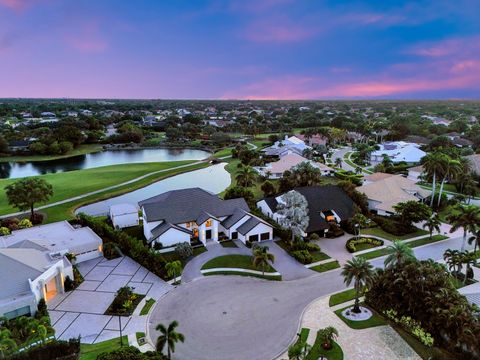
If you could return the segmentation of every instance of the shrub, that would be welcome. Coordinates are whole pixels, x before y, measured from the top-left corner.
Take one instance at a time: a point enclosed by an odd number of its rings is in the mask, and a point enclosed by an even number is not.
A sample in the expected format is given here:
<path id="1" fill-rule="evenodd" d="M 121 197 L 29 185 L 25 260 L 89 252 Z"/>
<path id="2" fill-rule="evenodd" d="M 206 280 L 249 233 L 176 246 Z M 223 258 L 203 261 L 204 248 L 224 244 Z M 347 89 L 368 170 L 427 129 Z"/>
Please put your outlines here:
<path id="1" fill-rule="evenodd" d="M 373 219 L 378 225 L 384 231 L 393 235 L 400 236 L 408 234 L 413 232 L 415 230 L 410 225 L 402 223 L 398 221 L 394 218 L 390 218 L 378 216 L 375 216 Z"/>
<path id="2" fill-rule="evenodd" d="M 30 218 L 31 221 L 33 225 L 37 225 L 42 223 L 44 219 L 44 215 L 40 213 L 36 212 Z"/>
<path id="3" fill-rule="evenodd" d="M 9 228 L 7 227 L 0 227 L 0 236 L 2 236 L 9 235 L 11 232 Z"/>
<path id="4" fill-rule="evenodd" d="M 309 251 L 307 250 L 295 250 L 297 251 L 293 251 L 291 254 L 296 260 L 304 264 L 308 264 L 312 262 L 313 258 Z"/>
<path id="5" fill-rule="evenodd" d="M 73 280 L 69 277 L 71 276 L 66 276 L 65 280 L 64 281 L 64 287 L 65 291 L 72 291 L 74 289 Z"/>
<path id="6" fill-rule="evenodd" d="M 316 233 L 312 233 L 311 235 L 310 233 L 309 239 L 312 241 L 316 241 L 320 239 L 320 236 Z"/>
<path id="7" fill-rule="evenodd" d="M 37 311 L 34 318 L 39 319 L 47 317 L 49 318 L 49 314 L 48 312 L 46 303 L 44 299 L 42 297 L 38 303 L 37 307 Z"/>
<path id="8" fill-rule="evenodd" d="M 17 230 L 18 228 L 19 219 L 17 218 L 10 218 L 2 220 L 2 225 L 3 227 L 7 227 L 10 231 Z"/>
<path id="9" fill-rule="evenodd" d="M 370 244 L 376 246 L 382 246 L 384 243 L 384 241 L 379 239 L 372 238 L 366 237 L 362 237 L 358 238 L 353 238 L 349 239 L 346 243 L 346 249 L 351 253 L 353 253 L 357 251 L 356 246 L 360 244 L 366 244 L 364 243 Z"/>
<path id="10" fill-rule="evenodd" d="M 162 249 L 163 248 L 163 244 L 161 242 L 155 241 L 153 247 L 154 250 L 158 250 L 157 251 Z"/>
<path id="11" fill-rule="evenodd" d="M 78 359 L 80 352 L 80 339 L 71 339 L 67 341 L 54 340 L 37 346 L 32 347 L 28 350 L 17 353 L 8 359 L 15 360 L 49 360 L 54 359 L 69 360 Z"/>
<path id="12" fill-rule="evenodd" d="M 175 250 L 176 254 L 183 259 L 186 259 L 192 256 L 193 254 L 193 250 L 191 245 L 187 242 L 183 242 L 176 245 Z"/>
<path id="13" fill-rule="evenodd" d="M 18 223 L 18 228 L 20 229 L 31 228 L 33 226 L 31 221 L 29 219 L 25 218 Z"/>
<path id="14" fill-rule="evenodd" d="M 434 343 L 434 340 L 431 334 L 426 331 L 422 328 L 421 323 L 413 319 L 409 316 L 402 316 L 398 319 L 398 314 L 394 309 L 390 309 L 383 312 L 388 318 L 401 326 L 408 332 L 409 332 L 419 340 L 425 345 L 429 347 L 432 347 Z"/>

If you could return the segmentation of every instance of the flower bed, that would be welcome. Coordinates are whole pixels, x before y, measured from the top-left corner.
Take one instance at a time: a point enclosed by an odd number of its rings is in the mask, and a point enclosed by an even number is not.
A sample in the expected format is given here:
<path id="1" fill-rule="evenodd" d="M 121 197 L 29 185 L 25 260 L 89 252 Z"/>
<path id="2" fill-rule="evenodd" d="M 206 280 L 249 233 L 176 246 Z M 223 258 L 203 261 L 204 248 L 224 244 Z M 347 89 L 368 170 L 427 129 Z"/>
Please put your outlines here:
<path id="1" fill-rule="evenodd" d="M 133 293 L 131 288 L 127 286 L 119 289 L 113 301 L 106 311 L 104 315 L 127 316 L 131 316 L 135 309 L 145 296 L 139 294 Z"/>
<path id="2" fill-rule="evenodd" d="M 352 238 L 346 241 L 346 249 L 351 253 L 358 251 L 376 247 L 384 245 L 384 241 L 383 240 L 367 237 L 362 237 L 358 238 Z"/>

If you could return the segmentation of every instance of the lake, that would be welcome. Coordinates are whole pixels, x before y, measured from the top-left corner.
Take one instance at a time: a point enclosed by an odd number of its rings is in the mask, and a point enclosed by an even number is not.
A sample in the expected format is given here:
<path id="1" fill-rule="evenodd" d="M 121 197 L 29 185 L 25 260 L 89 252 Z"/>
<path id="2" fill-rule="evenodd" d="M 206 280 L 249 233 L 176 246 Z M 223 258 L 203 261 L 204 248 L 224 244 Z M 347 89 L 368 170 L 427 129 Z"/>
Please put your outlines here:
<path id="1" fill-rule="evenodd" d="M 102 215 L 107 215 L 109 211 L 109 206 L 118 204 L 127 203 L 137 205 L 140 201 L 167 191 L 187 188 L 198 187 L 217 194 L 225 190 L 230 185 L 231 181 L 230 174 L 224 168 L 226 164 L 220 163 L 203 169 L 197 170 L 167 178 L 156 182 L 143 188 L 115 197 L 78 208 L 75 213 L 83 212 L 89 215 L 97 216 Z"/>
<path id="2" fill-rule="evenodd" d="M 133 150 L 110 150 L 89 154 L 54 160 L 30 162 L 0 162 L 0 178 L 19 178 L 39 175 L 92 168 L 111 165 L 134 163 L 159 162 L 189 160 L 201 160 L 209 157 L 210 153 L 206 151 L 194 149 L 135 149 Z"/>

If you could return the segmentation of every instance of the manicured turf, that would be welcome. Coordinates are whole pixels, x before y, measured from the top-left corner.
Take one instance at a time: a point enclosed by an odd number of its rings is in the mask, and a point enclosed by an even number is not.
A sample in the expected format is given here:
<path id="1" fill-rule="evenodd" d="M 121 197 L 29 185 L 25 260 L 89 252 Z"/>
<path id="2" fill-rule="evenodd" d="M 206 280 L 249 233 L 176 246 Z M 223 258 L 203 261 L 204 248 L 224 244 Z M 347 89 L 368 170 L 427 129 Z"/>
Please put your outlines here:
<path id="1" fill-rule="evenodd" d="M 186 172 L 203 168 L 208 166 L 207 162 L 199 164 L 193 165 L 184 168 L 171 170 L 149 176 L 143 179 L 130 184 L 89 196 L 76 201 L 72 201 L 67 203 L 54 206 L 41 210 L 41 212 L 46 214 L 47 218 L 46 222 L 52 222 L 70 219 L 74 217 L 73 213 L 75 209 L 81 206 L 103 200 L 129 192 L 148 185 L 159 180 Z M 6 184 L 3 184 L 3 180 L 0 180 L 0 214 L 9 213 L 19 211 L 6 205 L 4 197 L 5 195 L 2 189 Z M 65 191 L 61 192 L 65 194 L 68 183 L 58 185 Z M 81 184 L 76 184 L 75 188 L 80 188 L 78 195 L 87 191 L 81 191 Z M 131 166 L 135 168 L 137 164 L 119 166 L 126 167 Z M 114 178 L 117 176 L 112 170 L 110 175 Z M 62 173 L 67 174 L 76 173 L 77 171 Z M 57 194 L 55 201 L 61 200 Z M 68 195 L 63 198 L 68 198 L 76 195 Z M 104 186 L 95 185 L 99 188 L 104 188 Z M 116 180 L 116 184 L 124 182 Z M 128 175 L 128 168 L 124 170 Z M 93 169 L 87 170 L 78 170 L 81 171 L 88 171 Z M 80 173 L 76 176 L 83 175 L 83 173 Z M 79 183 L 75 179 L 74 183 Z M 56 176 L 61 174 L 52 174 Z M 138 177 L 133 175 L 133 178 Z"/>
<path id="2" fill-rule="evenodd" d="M 300 332 L 300 335 L 297 341 L 297 343 L 300 342 L 306 342 L 308 338 L 309 332 L 310 334 L 310 329 L 306 328 L 302 328 Z"/>
<path id="3" fill-rule="evenodd" d="M 51 203 L 62 200 L 122 183 L 152 172 L 160 170 L 166 170 L 174 167 L 192 163 L 195 161 L 177 161 L 175 162 L 146 163 L 114 165 L 89 169 L 72 171 L 60 173 L 43 175 L 38 177 L 45 180 L 52 185 L 54 194 L 48 203 Z M 4 188 L 19 179 L 2 179 L 0 182 L 0 214 L 4 214 L 19 211 L 8 205 Z M 164 175 L 164 173 L 159 173 L 148 178 L 157 178 Z M 134 184 L 129 186 L 135 187 Z"/>
<path id="4" fill-rule="evenodd" d="M 86 145 L 81 145 L 67 154 L 59 155 L 39 155 L 17 156 L 10 156 L 0 157 L 0 162 L 25 162 L 46 161 L 59 159 L 63 159 L 75 156 L 98 152 L 102 150 L 102 145 L 96 144 L 84 144 Z"/>
<path id="5" fill-rule="evenodd" d="M 218 158 L 223 157 L 230 156 L 232 152 L 232 148 L 226 148 L 221 150 L 220 150 L 214 153 L 213 156 Z"/>
<path id="6" fill-rule="evenodd" d="M 220 242 L 221 246 L 225 248 L 237 248 L 237 246 L 233 240 L 226 240 L 228 241 L 224 241 Z"/>
<path id="7" fill-rule="evenodd" d="M 272 280 L 279 281 L 283 280 L 281 275 L 270 275 L 254 274 L 240 272 L 232 271 L 214 271 L 216 272 L 212 272 L 203 274 L 204 276 L 221 275 L 231 275 L 240 276 L 253 277 L 268 280 Z"/>
<path id="8" fill-rule="evenodd" d="M 208 269 L 219 268 L 239 268 L 253 270 L 262 271 L 262 269 L 258 268 L 253 265 L 253 260 L 252 256 L 242 255 L 225 255 L 212 259 L 203 265 L 202 270 Z M 274 268 L 269 265 L 269 266 L 265 268 L 265 272 L 277 272 Z"/>
<path id="9" fill-rule="evenodd" d="M 136 332 L 136 338 L 138 343 L 141 338 L 145 338 L 146 334 L 143 332 Z"/>
<path id="10" fill-rule="evenodd" d="M 314 266 L 309 269 L 319 272 L 323 272 L 335 269 L 340 267 L 340 265 L 338 261 L 334 261 L 330 262 Z"/>
<path id="11" fill-rule="evenodd" d="M 312 260 L 311 263 L 313 263 L 329 259 L 331 257 L 326 254 L 320 251 L 309 252 L 312 256 Z M 290 248 L 287 242 L 283 240 L 276 241 L 277 246 L 278 245 L 284 250 L 292 256 Z"/>
<path id="12" fill-rule="evenodd" d="M 380 228 L 378 227 L 373 227 L 375 228 L 370 228 L 362 230 L 362 235 L 372 235 L 380 237 L 389 240 L 393 241 L 394 240 L 404 240 L 428 234 L 428 231 L 422 229 L 418 229 L 414 232 L 406 235 L 400 236 L 393 235 L 386 232 Z"/>
<path id="13" fill-rule="evenodd" d="M 428 244 L 443 240 L 448 238 L 447 236 L 441 235 L 434 235 L 431 240 L 429 236 L 416 240 L 412 241 L 406 244 L 410 247 L 414 248 L 419 246 Z M 358 256 L 367 260 L 383 256 L 390 254 L 391 251 L 387 248 L 384 248 L 376 250 L 373 251 L 358 255 Z"/>
<path id="14" fill-rule="evenodd" d="M 335 313 L 337 316 L 351 328 L 356 329 L 362 329 L 379 326 L 388 324 L 387 323 L 387 322 L 373 310 L 372 309 L 373 316 L 367 320 L 361 321 L 353 321 L 343 317 L 341 313 L 347 308 L 353 308 L 353 304 L 344 308 L 336 310 Z"/>
<path id="15" fill-rule="evenodd" d="M 80 360 L 96 360 L 97 356 L 102 353 L 106 352 L 110 352 L 116 350 L 120 348 L 120 338 L 117 338 L 94 344 L 81 344 L 80 349 Z M 128 346 L 128 337 L 123 335 L 122 340 L 124 346 Z"/>
<path id="16" fill-rule="evenodd" d="M 343 360 L 344 356 L 341 347 L 333 340 L 333 345 L 331 349 L 327 350 L 323 349 L 322 344 L 322 339 L 317 332 L 317 336 L 314 344 L 308 355 L 306 356 L 305 360 L 317 360 L 323 357 L 329 360 Z"/>
<path id="17" fill-rule="evenodd" d="M 349 289 L 342 292 L 335 294 L 331 295 L 329 301 L 329 305 L 330 307 L 349 301 L 354 299 L 355 297 L 355 290 L 353 289 Z"/>
<path id="18" fill-rule="evenodd" d="M 148 299 L 140 312 L 141 317 L 142 316 L 147 315 L 150 310 L 155 303 L 155 300 L 151 298 L 149 299 Z"/>

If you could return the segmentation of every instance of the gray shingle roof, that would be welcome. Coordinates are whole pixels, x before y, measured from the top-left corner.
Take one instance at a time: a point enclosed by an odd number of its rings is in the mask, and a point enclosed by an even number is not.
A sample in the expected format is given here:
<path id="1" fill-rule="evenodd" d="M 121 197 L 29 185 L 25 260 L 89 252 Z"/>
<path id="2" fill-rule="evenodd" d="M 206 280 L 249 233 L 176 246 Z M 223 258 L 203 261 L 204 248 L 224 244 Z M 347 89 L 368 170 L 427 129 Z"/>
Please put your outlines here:
<path id="1" fill-rule="evenodd" d="M 245 216 L 248 215 L 248 212 L 240 208 L 237 208 L 232 215 L 227 218 L 222 222 L 222 226 L 227 229 L 228 229 L 240 220 Z"/>
<path id="2" fill-rule="evenodd" d="M 243 198 L 223 200 L 212 194 L 200 188 L 185 189 L 170 191 L 139 202 L 139 206 L 144 208 L 145 214 L 149 222 L 163 220 L 172 224 L 177 224 L 191 221 L 195 221 L 200 218 L 202 213 L 208 213 L 217 218 L 232 215 L 238 207 L 249 212 L 249 207 Z"/>
<path id="3" fill-rule="evenodd" d="M 192 232 L 186 229 L 167 222 L 163 222 L 165 223 L 160 224 L 153 229 L 152 232 L 152 237 L 150 240 L 157 238 L 170 229 L 174 229 L 187 233 L 191 235 L 193 233 Z"/>
<path id="4" fill-rule="evenodd" d="M 261 223 L 263 222 L 259 219 L 255 217 L 249 217 L 251 218 L 237 228 L 237 231 L 243 235 L 245 235 L 246 234 L 256 226 Z"/>

